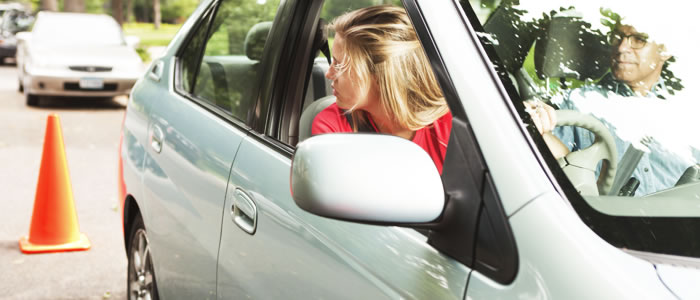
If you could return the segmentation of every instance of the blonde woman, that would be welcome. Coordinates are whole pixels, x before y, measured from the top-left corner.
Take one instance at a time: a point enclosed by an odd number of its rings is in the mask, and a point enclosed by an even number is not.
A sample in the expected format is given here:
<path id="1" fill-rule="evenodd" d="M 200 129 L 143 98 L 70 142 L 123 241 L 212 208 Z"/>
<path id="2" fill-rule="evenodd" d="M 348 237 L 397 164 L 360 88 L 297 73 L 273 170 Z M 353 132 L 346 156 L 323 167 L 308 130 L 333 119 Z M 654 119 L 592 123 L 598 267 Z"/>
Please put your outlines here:
<path id="1" fill-rule="evenodd" d="M 317 115 L 312 124 L 312 135 L 324 133 L 370 131 L 398 136 L 411 140 L 423 148 L 431 156 L 441 174 L 450 131 L 452 117 L 423 49 L 404 9 L 388 5 L 383 5 L 364 8 L 347 13 L 335 19 L 328 27 L 336 32 L 332 52 L 332 63 L 325 77 L 331 80 L 336 103 L 331 105 Z"/>

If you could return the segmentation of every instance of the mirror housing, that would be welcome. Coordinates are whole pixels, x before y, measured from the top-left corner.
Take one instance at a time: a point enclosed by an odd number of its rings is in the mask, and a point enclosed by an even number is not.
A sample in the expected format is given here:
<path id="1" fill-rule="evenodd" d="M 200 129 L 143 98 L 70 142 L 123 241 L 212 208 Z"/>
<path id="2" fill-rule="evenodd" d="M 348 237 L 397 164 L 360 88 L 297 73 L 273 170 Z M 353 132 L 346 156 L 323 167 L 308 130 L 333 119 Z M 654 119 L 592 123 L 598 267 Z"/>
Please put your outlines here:
<path id="1" fill-rule="evenodd" d="M 390 135 L 349 133 L 315 135 L 298 144 L 292 163 L 290 183 L 293 199 L 299 207 L 311 213 L 324 217 L 370 224 L 411 225 L 430 223 L 441 217 L 445 204 L 445 193 L 440 175 L 432 159 L 420 146 L 408 140 Z"/>

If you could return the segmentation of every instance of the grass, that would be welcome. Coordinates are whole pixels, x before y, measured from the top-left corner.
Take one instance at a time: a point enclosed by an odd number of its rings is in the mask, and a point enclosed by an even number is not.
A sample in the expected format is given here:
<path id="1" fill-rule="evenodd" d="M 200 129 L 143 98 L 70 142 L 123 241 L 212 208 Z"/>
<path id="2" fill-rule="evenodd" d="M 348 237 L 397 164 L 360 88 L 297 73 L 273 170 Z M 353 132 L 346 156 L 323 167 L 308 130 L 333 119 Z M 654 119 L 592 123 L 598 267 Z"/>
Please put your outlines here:
<path id="1" fill-rule="evenodd" d="M 161 27 L 157 31 L 154 27 L 152 23 L 124 23 L 123 28 L 125 35 L 132 35 L 140 38 L 140 47 L 167 46 L 182 25 L 180 24 L 161 24 Z"/>

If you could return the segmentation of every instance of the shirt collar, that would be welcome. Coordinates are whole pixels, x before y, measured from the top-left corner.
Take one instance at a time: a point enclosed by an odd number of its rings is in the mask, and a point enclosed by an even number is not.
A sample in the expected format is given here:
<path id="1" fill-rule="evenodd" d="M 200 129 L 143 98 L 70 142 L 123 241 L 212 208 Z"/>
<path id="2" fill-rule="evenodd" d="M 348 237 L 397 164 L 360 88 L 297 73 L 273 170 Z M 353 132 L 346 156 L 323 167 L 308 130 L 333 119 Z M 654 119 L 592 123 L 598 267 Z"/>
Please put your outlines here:
<path id="1" fill-rule="evenodd" d="M 600 81 L 599 83 L 602 87 L 611 91 L 618 95 L 627 96 L 627 97 L 636 95 L 634 91 L 625 83 L 618 80 L 611 73 L 607 73 Z M 649 98 L 654 97 L 663 99 L 667 99 L 667 95 L 669 94 L 663 79 L 660 76 L 657 81 L 651 88 L 648 94 L 645 96 Z"/>

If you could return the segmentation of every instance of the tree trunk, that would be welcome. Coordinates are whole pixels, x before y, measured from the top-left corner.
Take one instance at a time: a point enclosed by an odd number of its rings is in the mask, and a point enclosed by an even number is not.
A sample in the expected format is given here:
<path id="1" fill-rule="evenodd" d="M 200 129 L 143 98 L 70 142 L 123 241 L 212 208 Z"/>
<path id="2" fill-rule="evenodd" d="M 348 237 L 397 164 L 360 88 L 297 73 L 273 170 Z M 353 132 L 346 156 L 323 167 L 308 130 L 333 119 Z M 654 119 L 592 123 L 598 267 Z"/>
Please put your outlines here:
<path id="1" fill-rule="evenodd" d="M 114 19 L 118 22 L 120 26 L 123 24 L 124 18 L 123 19 L 122 1 L 120 0 L 113 0 L 111 1 L 112 9 L 112 15 Z"/>
<path id="2" fill-rule="evenodd" d="M 57 11 L 58 9 L 58 5 L 57 0 L 41 0 L 40 3 L 40 10 L 45 11 Z"/>
<path id="3" fill-rule="evenodd" d="M 160 4 L 160 0 L 153 0 L 154 21 L 154 27 L 155 29 L 159 29 L 161 24 L 161 17 Z"/>
<path id="4" fill-rule="evenodd" d="M 83 0 L 65 0 L 64 3 L 64 11 L 67 12 L 85 12 L 85 1 Z"/>
<path id="5" fill-rule="evenodd" d="M 126 12 L 124 20 L 126 21 L 124 22 L 130 22 L 132 21 L 133 11 L 133 0 L 127 0 Z"/>

